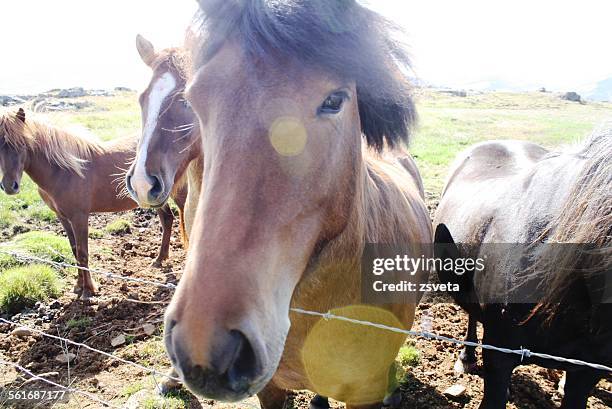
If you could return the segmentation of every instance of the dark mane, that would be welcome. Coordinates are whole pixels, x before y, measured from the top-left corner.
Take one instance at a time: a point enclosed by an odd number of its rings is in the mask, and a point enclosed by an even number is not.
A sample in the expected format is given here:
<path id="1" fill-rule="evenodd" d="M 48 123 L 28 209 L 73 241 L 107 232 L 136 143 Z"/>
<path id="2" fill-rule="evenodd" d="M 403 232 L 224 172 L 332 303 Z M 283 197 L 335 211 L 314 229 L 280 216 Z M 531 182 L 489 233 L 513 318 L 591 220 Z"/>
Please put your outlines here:
<path id="1" fill-rule="evenodd" d="M 602 290 L 596 280 L 610 280 L 612 269 L 612 189 L 612 123 L 608 128 L 604 127 L 594 132 L 577 154 L 586 160 L 585 166 L 577 172 L 575 183 L 569 187 L 570 193 L 559 214 L 551 220 L 543 235 L 549 243 L 578 243 L 591 245 L 593 249 L 570 252 L 559 246 L 547 246 L 536 262 L 534 270 L 539 277 L 546 277 L 542 284 L 545 285 L 543 301 L 535 309 L 534 313 L 543 313 L 549 321 L 557 314 L 559 307 L 573 285 L 579 280 L 589 281 L 592 291 Z"/>
<path id="2" fill-rule="evenodd" d="M 323 69 L 343 79 L 356 81 L 362 131 L 370 145 L 381 151 L 386 144 L 392 148 L 400 141 L 408 141 L 411 126 L 416 122 L 416 115 L 410 87 L 405 72 L 410 66 L 408 53 L 397 39 L 400 30 L 380 15 L 360 5 L 354 0 L 200 0 L 201 14 L 198 18 L 200 25 L 197 65 L 203 64 L 213 56 L 228 38 L 237 39 L 248 57 L 259 61 L 266 60 L 278 61 L 279 55 L 305 65 Z"/>

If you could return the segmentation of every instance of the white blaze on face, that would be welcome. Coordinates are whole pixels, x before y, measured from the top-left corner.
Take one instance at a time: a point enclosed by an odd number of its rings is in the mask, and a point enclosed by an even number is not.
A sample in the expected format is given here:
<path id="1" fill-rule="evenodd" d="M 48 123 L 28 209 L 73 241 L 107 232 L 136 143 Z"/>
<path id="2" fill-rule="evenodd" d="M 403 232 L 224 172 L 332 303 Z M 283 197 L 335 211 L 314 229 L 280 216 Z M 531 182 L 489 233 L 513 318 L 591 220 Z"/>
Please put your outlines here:
<path id="1" fill-rule="evenodd" d="M 146 174 L 145 166 L 147 159 L 148 148 L 158 123 L 161 108 L 165 99 L 172 93 L 176 86 L 176 80 L 172 74 L 167 72 L 157 79 L 153 85 L 150 92 L 146 109 L 146 120 L 138 153 L 131 184 L 138 197 L 139 205 L 147 205 L 148 193 L 153 186 Z"/>

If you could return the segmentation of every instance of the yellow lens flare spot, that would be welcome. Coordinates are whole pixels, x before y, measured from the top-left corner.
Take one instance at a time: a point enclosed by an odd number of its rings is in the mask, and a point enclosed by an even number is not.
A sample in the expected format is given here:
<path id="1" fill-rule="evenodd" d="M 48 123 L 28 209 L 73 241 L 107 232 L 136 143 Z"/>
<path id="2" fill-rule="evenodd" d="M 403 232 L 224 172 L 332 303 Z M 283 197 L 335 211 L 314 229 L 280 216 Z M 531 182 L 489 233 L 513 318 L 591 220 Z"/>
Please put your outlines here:
<path id="1" fill-rule="evenodd" d="M 274 148 L 280 155 L 289 157 L 296 156 L 302 153 L 307 141 L 307 133 L 305 128 L 301 121 L 294 117 L 280 117 L 275 120 L 271 126 L 269 132 L 269 136 L 271 143 Z"/>
<path id="2" fill-rule="evenodd" d="M 406 339 L 405 335 L 369 326 L 359 325 L 333 319 L 326 320 L 322 318 L 311 329 L 303 346 L 302 353 L 303 363 L 310 382 L 315 392 L 356 406 L 381 402 L 397 385 L 394 381 L 396 368 L 394 361 L 400 348 Z M 381 324 L 398 328 L 404 328 L 401 322 L 392 312 L 376 307 L 361 305 L 355 305 L 330 310 L 332 314 Z"/>

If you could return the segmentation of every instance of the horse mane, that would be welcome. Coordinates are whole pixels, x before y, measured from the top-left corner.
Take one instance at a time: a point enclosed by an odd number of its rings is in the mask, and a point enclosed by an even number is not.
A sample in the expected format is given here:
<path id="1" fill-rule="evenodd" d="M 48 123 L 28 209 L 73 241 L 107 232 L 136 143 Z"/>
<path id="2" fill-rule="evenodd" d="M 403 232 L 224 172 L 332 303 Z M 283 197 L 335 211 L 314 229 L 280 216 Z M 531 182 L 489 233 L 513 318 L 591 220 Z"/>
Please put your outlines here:
<path id="1" fill-rule="evenodd" d="M 169 48 L 159 51 L 155 60 L 152 68 L 155 69 L 163 64 L 167 65 L 170 69 L 178 74 L 183 82 L 187 82 L 189 73 L 191 69 L 191 61 L 189 52 L 185 48 L 177 47 Z"/>
<path id="2" fill-rule="evenodd" d="M 35 118 L 28 112 L 25 123 L 11 113 L 5 113 L 0 116 L 0 128 L 3 132 L 5 141 L 12 146 L 18 149 L 26 149 L 43 154 L 48 162 L 65 169 L 72 171 L 81 177 L 85 177 L 83 173 L 85 164 L 96 154 L 102 153 L 104 149 L 100 143 L 89 138 L 66 131 Z"/>
<path id="3" fill-rule="evenodd" d="M 536 269 L 547 274 L 543 299 L 533 312 L 546 314 L 548 320 L 555 316 L 559 305 L 568 294 L 569 289 L 580 279 L 587 279 L 593 275 L 612 271 L 612 189 L 612 126 L 594 132 L 577 155 L 586 159 L 586 163 L 577 176 L 560 213 L 549 222 L 540 238 L 546 237 L 547 244 L 535 264 Z M 589 245 L 581 247 L 579 254 L 547 243 L 572 243 Z"/>
<path id="4" fill-rule="evenodd" d="M 236 39 L 252 62 L 277 62 L 279 56 L 306 66 L 323 69 L 342 79 L 355 81 L 356 85 L 362 132 L 369 145 L 380 151 L 386 146 L 392 148 L 402 141 L 408 142 L 411 129 L 416 121 L 416 113 L 410 84 L 405 73 L 410 70 L 410 58 L 403 44 L 398 41 L 399 28 L 373 11 L 360 5 L 354 0 L 231 0 L 199 0 L 200 10 L 193 23 L 197 42 L 192 37 L 190 42 L 196 47 L 196 65 L 203 65 L 215 55 L 228 38 Z"/>

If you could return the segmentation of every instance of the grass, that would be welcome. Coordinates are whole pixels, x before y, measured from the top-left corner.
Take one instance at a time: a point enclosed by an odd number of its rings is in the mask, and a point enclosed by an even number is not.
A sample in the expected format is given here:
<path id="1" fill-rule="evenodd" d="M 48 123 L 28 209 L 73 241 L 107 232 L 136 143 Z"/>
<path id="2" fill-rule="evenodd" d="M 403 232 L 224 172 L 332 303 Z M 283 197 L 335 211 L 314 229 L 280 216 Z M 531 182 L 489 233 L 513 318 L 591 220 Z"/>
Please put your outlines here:
<path id="1" fill-rule="evenodd" d="M 158 396 L 153 392 L 141 402 L 139 402 L 139 407 L 150 409 L 185 409 L 190 407 L 191 395 L 184 390 L 178 390 L 176 391 L 172 391 L 163 396 Z M 155 382 L 151 380 L 145 381 L 138 381 L 124 387 L 120 394 L 123 398 L 128 398 L 142 390 L 152 390 L 156 387 Z"/>
<path id="2" fill-rule="evenodd" d="M 91 239 L 99 239 L 103 237 L 104 236 L 104 232 L 101 230 L 93 228 L 89 229 L 88 237 Z"/>
<path id="3" fill-rule="evenodd" d="M 129 221 L 125 219 L 119 218 L 110 223 L 105 227 L 105 231 L 111 234 L 116 234 L 114 235 L 130 233 L 131 229 L 131 225 Z"/>
<path id="4" fill-rule="evenodd" d="M 398 359 L 401 366 L 405 368 L 417 366 L 420 362 L 420 354 L 418 350 L 414 346 L 410 345 L 405 345 L 400 348 L 397 359 Z"/>
<path id="5" fill-rule="evenodd" d="M 145 386 L 142 382 L 138 381 L 128 385 L 124 387 L 120 394 L 120 395 L 124 397 L 128 397 L 128 398 L 141 390 L 145 388 Z"/>
<path id="6" fill-rule="evenodd" d="M 146 399 L 142 403 L 142 407 L 145 409 L 185 409 L 189 408 L 189 404 L 191 400 L 190 396 L 187 391 L 181 390 L 171 391 L 166 395 L 162 397 L 152 396 Z"/>
<path id="7" fill-rule="evenodd" d="M 9 227 L 15 224 L 16 220 L 16 218 L 14 214 L 14 212 L 7 208 L 0 208 L 0 229 L 4 229 Z"/>
<path id="8" fill-rule="evenodd" d="M 0 244 L 0 250 L 18 253 L 20 254 L 34 256 L 58 262 L 64 262 L 74 264 L 75 261 L 68 239 L 49 232 L 39 231 L 31 231 L 13 237 L 10 241 Z M 0 253 L 0 274 L 2 270 L 21 265 L 23 262 L 7 254 Z"/>
<path id="9" fill-rule="evenodd" d="M 79 318 L 73 318 L 67 321 L 65 326 L 69 329 L 84 329 L 90 326 L 93 320 L 89 317 L 81 317 Z"/>
<path id="10" fill-rule="evenodd" d="M 491 93 L 470 95 L 464 98 L 427 90 L 420 92 L 417 102 L 420 121 L 410 149 L 416 160 L 427 190 L 437 196 L 441 193 L 448 168 L 458 153 L 471 145 L 481 141 L 493 139 L 516 139 L 532 141 L 552 149 L 578 141 L 590 133 L 594 126 L 611 117 L 612 103 L 590 103 L 583 105 L 562 100 L 552 93 Z"/>
<path id="11" fill-rule="evenodd" d="M 94 108 L 70 113 L 60 112 L 62 113 L 49 114 L 49 121 L 59 126 L 78 125 L 84 126 L 103 141 L 107 141 L 135 134 L 139 131 L 141 125 L 140 110 L 136 94 L 132 92 L 121 92 L 113 97 L 86 97 L 77 99 L 90 102 L 94 104 Z"/>
<path id="12" fill-rule="evenodd" d="M 56 215 L 42 200 L 39 195 L 37 186 L 25 173 L 22 178 L 21 189 L 19 195 L 9 196 L 4 194 L 0 194 L 0 229 L 4 229 L 19 223 L 19 221 L 30 221 L 44 223 L 52 222 L 56 220 Z"/>
<path id="13" fill-rule="evenodd" d="M 167 361 L 164 343 L 162 336 L 157 335 L 136 344 L 132 343 L 128 343 L 128 346 L 121 351 L 122 357 L 146 366 L 157 367 L 164 365 Z"/>
<path id="14" fill-rule="evenodd" d="M 47 265 L 33 265 L 17 267 L 6 270 L 0 274 L 0 312 L 12 314 L 20 311 L 27 307 L 32 307 L 38 301 L 45 301 L 52 297 L 59 297 L 62 285 L 57 276 L 57 272 Z"/>

